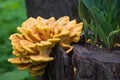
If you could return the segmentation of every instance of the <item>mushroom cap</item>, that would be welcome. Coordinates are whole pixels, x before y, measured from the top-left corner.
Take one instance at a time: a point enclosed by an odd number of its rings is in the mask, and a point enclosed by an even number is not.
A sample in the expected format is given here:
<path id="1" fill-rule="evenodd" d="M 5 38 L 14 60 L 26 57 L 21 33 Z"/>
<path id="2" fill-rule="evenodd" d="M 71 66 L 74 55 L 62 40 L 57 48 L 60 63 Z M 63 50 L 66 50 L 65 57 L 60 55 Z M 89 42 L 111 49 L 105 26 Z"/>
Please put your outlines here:
<path id="1" fill-rule="evenodd" d="M 83 24 L 84 23 L 77 23 L 77 21 L 75 20 L 71 20 L 70 22 L 70 18 L 67 16 L 60 17 L 59 19 L 55 20 L 54 16 L 48 19 L 45 19 L 39 16 L 36 19 L 31 17 L 27 20 L 24 22 L 23 22 L 22 26 L 17 28 L 17 30 L 21 33 L 16 33 L 11 35 L 9 39 L 11 40 L 11 43 L 13 48 L 13 52 L 12 53 L 17 57 L 15 58 L 11 58 L 7 60 L 12 63 L 17 65 L 18 69 L 23 70 L 28 69 L 33 76 L 40 75 L 44 74 L 45 73 L 45 69 L 47 65 L 47 63 L 53 60 L 54 60 L 54 58 L 49 56 L 53 47 L 55 47 L 56 44 L 60 45 L 66 52 L 67 53 L 69 53 L 73 48 L 70 44 L 73 42 L 77 42 L 80 40 L 80 36 L 82 32 Z"/>
<path id="2" fill-rule="evenodd" d="M 27 69 L 32 65 L 30 63 L 24 64 L 23 62 L 22 64 L 18 64 L 17 67 L 19 70 L 23 70 Z"/>
<path id="3" fill-rule="evenodd" d="M 8 59 L 8 62 L 11 62 L 13 64 L 21 64 L 22 62 L 20 58 L 12 58 Z"/>
<path id="4" fill-rule="evenodd" d="M 30 68 L 31 71 L 36 71 L 44 69 L 46 66 L 47 68 L 47 63 L 39 63 L 41 64 L 32 65 Z"/>
<path id="5" fill-rule="evenodd" d="M 29 70 L 32 76 L 36 76 L 43 75 L 45 73 L 45 69 L 41 69 L 43 70 L 35 71 Z"/>
<path id="6" fill-rule="evenodd" d="M 53 57 L 45 56 L 38 55 L 36 56 L 30 56 L 30 59 L 34 61 L 44 62 L 48 62 L 53 60 L 54 58 Z"/>

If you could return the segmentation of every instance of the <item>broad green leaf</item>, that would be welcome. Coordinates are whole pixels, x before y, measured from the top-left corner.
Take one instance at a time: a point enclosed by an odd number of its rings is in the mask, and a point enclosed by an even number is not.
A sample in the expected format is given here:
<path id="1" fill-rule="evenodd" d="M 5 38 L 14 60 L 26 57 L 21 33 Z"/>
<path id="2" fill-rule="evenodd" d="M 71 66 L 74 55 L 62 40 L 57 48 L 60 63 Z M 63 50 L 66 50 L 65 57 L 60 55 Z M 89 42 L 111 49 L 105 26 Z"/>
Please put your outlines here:
<path id="1" fill-rule="evenodd" d="M 87 7 L 83 4 L 82 0 L 78 0 L 78 13 L 81 19 L 81 20 L 86 19 L 88 22 L 89 18 L 88 15 L 89 15 Z"/>
<path id="2" fill-rule="evenodd" d="M 119 10 L 120 6 L 120 0 L 113 0 L 112 7 L 111 6 L 112 19 L 113 23 L 116 22 L 120 22 L 120 15 L 119 17 L 120 13 L 120 8 Z M 116 27 L 115 25 L 114 27 Z"/>
<path id="3" fill-rule="evenodd" d="M 112 6 L 111 0 L 102 0 L 101 3 L 102 3 L 101 6 L 104 12 L 106 13 L 111 11 L 111 4 Z"/>
<path id="4" fill-rule="evenodd" d="M 102 0 L 94 0 L 94 2 L 96 6 L 96 8 L 100 8 L 101 6 L 101 4 Z"/>
<path id="5" fill-rule="evenodd" d="M 112 14 L 111 12 L 108 12 L 105 17 L 108 23 L 112 24 L 113 22 L 112 23 L 113 19 Z"/>
<path id="6" fill-rule="evenodd" d="M 101 27 L 98 27 L 98 33 L 104 44 L 109 48 L 110 47 L 108 41 L 107 37 L 105 33 Z"/>
<path id="7" fill-rule="evenodd" d="M 94 14 L 93 15 L 98 25 L 99 24 L 100 25 L 106 35 L 108 35 L 113 29 L 111 26 L 106 20 L 102 12 L 96 8 L 95 7 L 93 12 Z"/>
<path id="8" fill-rule="evenodd" d="M 97 7 L 95 3 L 94 4 L 94 0 L 82 0 L 83 2 L 90 11 L 93 11 L 93 7 Z"/>

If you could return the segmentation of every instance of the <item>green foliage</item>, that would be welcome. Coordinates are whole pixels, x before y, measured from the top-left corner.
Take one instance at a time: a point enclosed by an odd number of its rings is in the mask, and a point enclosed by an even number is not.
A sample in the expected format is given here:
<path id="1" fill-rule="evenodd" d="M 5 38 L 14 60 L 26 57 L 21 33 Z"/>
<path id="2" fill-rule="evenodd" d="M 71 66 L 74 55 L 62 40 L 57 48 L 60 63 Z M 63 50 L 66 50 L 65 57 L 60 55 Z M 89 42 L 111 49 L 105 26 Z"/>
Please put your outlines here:
<path id="1" fill-rule="evenodd" d="M 28 72 L 24 71 L 20 71 L 16 69 L 16 66 L 10 63 L 7 62 L 8 58 L 13 57 L 15 57 L 12 54 L 12 47 L 8 38 L 9 38 L 10 35 L 16 32 L 16 28 L 17 26 L 21 26 L 21 23 L 27 18 L 26 13 L 24 0 L 0 0 L 0 80 L 33 80 L 29 74 Z"/>
<path id="2" fill-rule="evenodd" d="M 119 10 L 120 6 L 120 0 L 78 0 L 79 5 L 78 6 L 79 15 L 82 20 L 84 23 L 84 30 L 86 38 L 87 40 L 88 38 L 92 39 L 92 42 L 96 42 L 100 41 L 104 43 L 107 48 L 110 49 L 115 41 L 115 35 L 116 35 L 120 34 L 120 26 L 119 28 L 120 22 L 120 8 Z M 92 35 L 88 33 L 89 31 L 90 29 L 93 33 Z"/>
<path id="3" fill-rule="evenodd" d="M 7 79 L 12 80 L 32 80 L 33 78 L 29 76 L 28 72 L 26 71 L 22 71 L 14 70 L 10 72 L 6 72 L 5 74 L 1 74 L 2 77 L 0 77 L 0 80 L 9 80 Z"/>

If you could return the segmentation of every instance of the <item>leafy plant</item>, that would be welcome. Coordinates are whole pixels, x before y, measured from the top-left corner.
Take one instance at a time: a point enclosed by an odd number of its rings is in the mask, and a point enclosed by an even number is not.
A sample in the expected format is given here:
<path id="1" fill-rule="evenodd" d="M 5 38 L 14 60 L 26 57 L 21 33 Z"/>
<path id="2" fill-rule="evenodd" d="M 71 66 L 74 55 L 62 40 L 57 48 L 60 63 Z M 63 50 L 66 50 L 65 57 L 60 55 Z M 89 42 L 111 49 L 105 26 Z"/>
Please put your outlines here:
<path id="1" fill-rule="evenodd" d="M 103 42 L 108 49 L 110 49 L 112 46 L 115 41 L 116 43 L 115 36 L 120 34 L 120 29 L 119 24 L 120 26 L 120 19 L 119 21 L 120 17 L 119 15 L 120 13 L 120 7 L 119 3 L 120 5 L 120 0 L 78 0 L 78 7 L 79 15 L 81 19 L 84 23 L 84 31 L 86 38 L 86 39 L 90 38 L 92 42 L 92 43 L 99 42 L 97 41 Z M 93 34 L 89 33 L 89 30 L 92 31 Z"/>

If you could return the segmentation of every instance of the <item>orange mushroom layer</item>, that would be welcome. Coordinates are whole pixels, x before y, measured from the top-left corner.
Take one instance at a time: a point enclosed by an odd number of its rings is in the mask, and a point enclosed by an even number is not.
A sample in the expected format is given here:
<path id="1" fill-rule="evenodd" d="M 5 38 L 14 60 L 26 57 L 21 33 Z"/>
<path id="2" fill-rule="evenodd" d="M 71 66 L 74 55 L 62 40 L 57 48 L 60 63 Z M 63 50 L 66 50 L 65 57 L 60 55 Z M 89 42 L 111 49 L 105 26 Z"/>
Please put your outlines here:
<path id="1" fill-rule="evenodd" d="M 68 16 L 63 16 L 57 20 L 56 21 L 54 17 L 48 18 L 50 19 L 45 19 L 41 17 L 33 18 L 32 17 L 25 21 L 22 25 L 22 27 L 18 27 L 17 30 L 21 33 L 16 33 L 11 35 L 9 39 L 11 40 L 11 42 L 13 49 L 13 55 L 17 56 L 15 57 L 17 58 L 11 58 L 7 60 L 12 63 L 17 65 L 18 67 L 18 69 L 22 70 L 29 69 L 30 73 L 34 76 L 41 75 L 45 73 L 45 68 L 47 67 L 47 63 L 53 60 L 54 60 L 54 58 L 49 56 L 52 48 L 57 44 L 58 44 L 67 52 L 65 53 L 69 53 L 73 48 L 73 47 L 69 45 L 73 42 L 77 42 L 80 40 L 80 36 L 82 32 L 83 24 L 84 23 L 77 23 L 76 20 L 72 20 L 71 22 Z"/>

